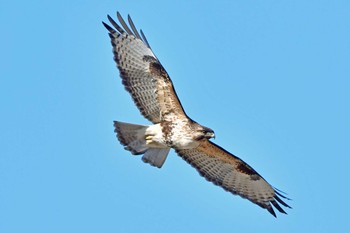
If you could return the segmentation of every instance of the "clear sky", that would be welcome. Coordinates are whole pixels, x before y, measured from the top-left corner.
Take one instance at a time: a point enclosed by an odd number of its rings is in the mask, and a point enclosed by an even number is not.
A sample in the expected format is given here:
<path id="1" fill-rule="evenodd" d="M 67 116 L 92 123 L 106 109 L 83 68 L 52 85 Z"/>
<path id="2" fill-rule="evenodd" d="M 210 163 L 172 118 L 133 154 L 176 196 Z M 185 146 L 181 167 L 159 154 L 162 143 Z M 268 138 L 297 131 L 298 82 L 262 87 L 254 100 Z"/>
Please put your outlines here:
<path id="1" fill-rule="evenodd" d="M 0 8 L 1 41 L 0 70 L 0 232 L 8 233 L 17 232 L 171 232 L 343 232 L 348 229 L 349 205 L 350 118 L 350 1 L 294 0 L 166 1 L 43 1 L 1 1 Z M 122 85 L 112 57 L 110 40 L 101 22 L 109 14 L 114 16 L 117 9 L 124 16 L 131 15 L 137 27 L 143 29 L 155 53 L 171 76 L 180 99 L 189 116 L 216 131 L 215 142 L 246 161 L 274 186 L 286 192 L 294 200 L 287 202 L 294 208 L 275 219 L 266 211 L 205 181 L 196 171 L 172 151 L 162 169 L 153 168 L 123 149 L 114 136 L 112 121 L 117 120 L 141 124 L 149 124 L 139 113 Z"/>

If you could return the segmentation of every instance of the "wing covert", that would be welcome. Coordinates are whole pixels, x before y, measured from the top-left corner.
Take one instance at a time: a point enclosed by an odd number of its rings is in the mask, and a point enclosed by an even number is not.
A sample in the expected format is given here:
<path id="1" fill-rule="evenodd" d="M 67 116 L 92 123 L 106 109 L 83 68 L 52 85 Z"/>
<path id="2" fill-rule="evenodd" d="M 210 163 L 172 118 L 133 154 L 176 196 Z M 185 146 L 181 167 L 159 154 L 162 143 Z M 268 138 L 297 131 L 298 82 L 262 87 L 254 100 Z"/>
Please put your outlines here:
<path id="1" fill-rule="evenodd" d="M 147 40 L 142 31 L 140 31 L 141 37 L 129 15 L 128 20 L 131 30 L 118 12 L 117 17 L 121 26 L 108 15 L 108 19 L 114 28 L 103 22 L 109 33 L 113 47 L 114 59 L 117 64 L 124 87 L 131 95 L 133 100 L 143 116 L 154 123 L 159 123 L 164 115 L 170 113 L 177 115 L 186 115 L 178 98 L 171 80 L 169 76 L 151 49 Z"/>
<path id="2" fill-rule="evenodd" d="M 287 198 L 281 194 L 275 189 L 262 177 L 252 168 L 242 160 L 213 143 L 207 140 L 202 140 L 201 144 L 196 149 L 176 150 L 180 157 L 181 157 L 190 164 L 204 177 L 209 181 L 236 195 L 249 200 L 263 208 L 267 209 L 272 215 L 276 217 L 276 215 L 272 207 L 272 205 L 280 212 L 286 214 L 279 204 L 284 206 L 290 208 L 281 198 Z"/>

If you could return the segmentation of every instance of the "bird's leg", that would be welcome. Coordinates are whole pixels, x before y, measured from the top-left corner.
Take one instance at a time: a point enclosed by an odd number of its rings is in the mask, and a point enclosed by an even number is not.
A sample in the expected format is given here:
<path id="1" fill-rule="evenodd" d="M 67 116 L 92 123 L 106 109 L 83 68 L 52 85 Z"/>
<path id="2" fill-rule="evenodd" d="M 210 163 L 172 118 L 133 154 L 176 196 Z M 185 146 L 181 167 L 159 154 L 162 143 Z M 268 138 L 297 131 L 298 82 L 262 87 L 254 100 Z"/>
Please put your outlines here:
<path id="1" fill-rule="evenodd" d="M 145 136 L 146 144 L 148 145 L 152 143 L 153 141 L 153 136 L 155 135 L 146 134 Z"/>

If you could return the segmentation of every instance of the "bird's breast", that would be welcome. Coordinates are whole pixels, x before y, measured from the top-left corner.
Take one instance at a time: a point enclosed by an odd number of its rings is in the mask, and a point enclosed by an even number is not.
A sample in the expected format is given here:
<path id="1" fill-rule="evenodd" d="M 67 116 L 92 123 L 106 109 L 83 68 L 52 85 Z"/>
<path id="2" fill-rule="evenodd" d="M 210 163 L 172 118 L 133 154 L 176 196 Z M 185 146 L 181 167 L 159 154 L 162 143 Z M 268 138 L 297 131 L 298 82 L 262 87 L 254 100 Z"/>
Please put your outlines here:
<path id="1" fill-rule="evenodd" d="M 186 120 L 178 119 L 174 119 L 174 121 L 168 121 L 163 123 L 162 125 L 163 129 L 162 129 L 164 137 L 169 147 L 171 147 L 177 149 L 190 149 L 194 148 L 198 146 L 198 141 L 194 140 L 193 133 L 190 126 Z"/>

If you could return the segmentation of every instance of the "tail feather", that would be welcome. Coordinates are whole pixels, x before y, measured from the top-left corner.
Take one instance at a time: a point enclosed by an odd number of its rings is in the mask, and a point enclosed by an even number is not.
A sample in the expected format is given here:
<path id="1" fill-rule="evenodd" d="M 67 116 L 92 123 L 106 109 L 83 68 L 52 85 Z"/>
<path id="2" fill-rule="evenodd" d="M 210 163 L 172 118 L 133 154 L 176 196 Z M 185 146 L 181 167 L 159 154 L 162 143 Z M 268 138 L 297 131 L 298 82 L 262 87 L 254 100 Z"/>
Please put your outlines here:
<path id="1" fill-rule="evenodd" d="M 115 132 L 117 133 L 117 137 L 120 142 L 124 147 L 125 149 L 130 151 L 132 154 L 137 155 L 142 154 L 146 152 L 148 148 L 146 144 L 145 137 L 145 133 L 148 126 L 139 125 L 126 123 L 122 122 L 114 121 Z"/>
<path id="2" fill-rule="evenodd" d="M 143 155 L 142 159 L 145 163 L 149 163 L 151 165 L 156 167 L 161 168 L 165 161 L 170 150 L 170 148 L 162 149 L 155 148 L 151 148 L 147 150 L 147 152 Z"/>
<path id="3" fill-rule="evenodd" d="M 129 150 L 132 154 L 136 155 L 145 154 L 142 158 L 143 161 L 152 165 L 153 166 L 160 168 L 164 163 L 171 148 L 150 148 L 146 143 L 145 135 L 147 130 L 149 126 L 139 125 L 127 123 L 116 121 L 114 121 L 115 132 L 117 133 L 117 137 L 120 142 L 124 147 L 124 149 Z"/>

